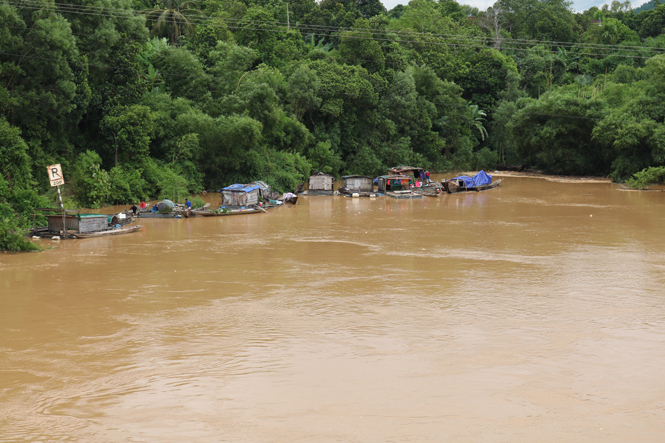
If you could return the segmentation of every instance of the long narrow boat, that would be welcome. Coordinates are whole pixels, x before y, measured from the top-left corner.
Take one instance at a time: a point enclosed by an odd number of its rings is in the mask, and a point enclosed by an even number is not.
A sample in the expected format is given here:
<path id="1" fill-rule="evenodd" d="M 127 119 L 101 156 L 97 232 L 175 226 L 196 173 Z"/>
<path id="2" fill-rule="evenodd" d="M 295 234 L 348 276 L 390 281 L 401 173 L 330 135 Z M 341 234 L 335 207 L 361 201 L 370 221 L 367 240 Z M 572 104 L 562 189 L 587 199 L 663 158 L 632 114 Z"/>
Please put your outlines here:
<path id="1" fill-rule="evenodd" d="M 442 182 L 444 189 L 449 193 L 469 192 L 476 191 L 484 191 L 488 190 L 493 189 L 499 186 L 502 180 L 497 181 L 489 184 L 472 187 L 467 188 L 462 180 L 451 180 Z"/>
<path id="2" fill-rule="evenodd" d="M 110 236 L 126 234 L 138 231 L 143 225 L 135 225 L 137 226 L 126 227 L 115 229 L 103 231 L 94 232 L 86 233 L 71 233 L 70 235 L 78 239 L 91 238 Z"/>
<path id="3" fill-rule="evenodd" d="M 210 217 L 228 216 L 241 215 L 246 215 L 258 213 L 267 212 L 267 211 L 259 209 L 247 209 L 243 210 L 234 210 L 227 212 L 203 211 L 190 211 L 197 216 Z"/>
<path id="4" fill-rule="evenodd" d="M 176 214 L 175 212 L 167 213 L 163 213 L 143 212 L 139 212 L 137 215 L 138 218 L 173 218 Z"/>

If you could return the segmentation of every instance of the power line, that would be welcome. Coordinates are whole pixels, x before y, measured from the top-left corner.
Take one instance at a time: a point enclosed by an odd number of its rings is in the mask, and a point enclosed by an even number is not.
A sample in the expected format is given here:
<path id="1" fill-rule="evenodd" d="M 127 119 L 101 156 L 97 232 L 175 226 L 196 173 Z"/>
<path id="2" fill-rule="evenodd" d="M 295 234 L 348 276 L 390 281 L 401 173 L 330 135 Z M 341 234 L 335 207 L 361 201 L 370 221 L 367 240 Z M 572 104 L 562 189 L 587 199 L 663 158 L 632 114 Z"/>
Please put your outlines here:
<path id="1" fill-rule="evenodd" d="M 393 34 L 397 36 L 404 35 L 411 37 L 439 37 L 456 38 L 473 42 L 474 40 L 489 41 L 489 37 L 453 34 L 419 33 L 411 31 L 387 30 L 360 28 L 350 28 L 303 24 L 290 25 L 300 31 L 304 31 L 309 35 L 327 35 L 331 32 L 357 32 L 370 36 L 375 40 L 386 41 L 393 41 L 393 39 L 381 39 L 374 37 L 374 34 Z M 245 24 L 251 24 L 255 26 L 283 27 L 287 24 L 282 22 L 211 17 L 197 14 L 197 16 L 184 20 L 172 20 L 168 22 L 182 25 L 193 24 L 221 27 L 210 23 L 205 20 L 217 20 L 229 23 L 236 29 L 240 27 L 244 29 L 271 32 L 289 32 L 282 29 L 248 28 Z M 605 50 L 629 50 L 633 48 L 638 51 L 664 53 L 665 48 L 651 48 L 643 46 L 617 45 L 518 39 L 501 39 L 503 43 L 521 45 L 544 44 L 543 45 L 576 47 Z M 157 11 L 138 11 L 115 8 L 75 5 L 63 3 L 54 3 L 53 9 L 57 6 L 65 13 L 80 14 L 122 18 L 126 18 L 128 13 L 144 13 L 153 14 Z M 15 3 L 7 2 L 15 6 L 32 9 L 47 9 L 50 5 L 42 5 L 34 0 L 21 0 L 21 6 Z M 413 43 L 430 44 L 439 42 L 425 42 L 419 41 L 401 41 L 405 43 Z M 104 10 L 117 13 L 122 13 L 122 15 L 100 14 Z M 457 46 L 474 47 L 481 47 L 477 45 L 466 45 L 456 44 Z M 572 54 L 591 55 L 583 52 L 568 52 Z M 651 58 L 639 56 L 624 56 L 631 58 Z M 360 38 L 359 36 L 347 36 L 341 38 Z M 525 50 L 520 48 L 505 48 L 515 50 Z M 533 49 L 528 49 L 528 51 L 540 51 Z M 552 52 L 547 50 L 539 50 L 545 52 Z M 441 43 L 452 45 L 454 43 Z"/>
<path id="2" fill-rule="evenodd" d="M 491 49 L 488 45 L 476 45 L 457 43 L 446 41 L 399 40 L 373 37 L 367 37 L 347 35 L 341 35 L 341 39 L 385 41 L 401 43 L 410 43 L 422 45 L 426 45 L 449 46 L 462 48 Z M 583 52 L 566 52 L 569 54 L 574 54 L 591 57 L 595 56 L 606 57 L 633 58 L 634 59 L 649 59 L 653 56 L 645 56 L 621 54 L 607 54 Z M 289 31 L 282 29 L 276 29 L 254 28 L 244 26 L 240 23 L 236 26 L 230 28 L 280 33 L 289 33 Z M 532 52 L 550 54 L 553 52 L 545 49 L 523 48 L 505 48 L 514 51 Z M 74 12 L 78 14 L 117 18 L 126 18 L 127 16 L 121 16 L 78 12 Z M 318 35 L 327 36 L 327 33 L 310 33 L 307 35 Z M 206 23 L 199 23 L 204 25 L 216 27 L 222 26 Z M 170 21 L 176 23 L 183 24 L 188 23 L 183 21 Z M 27 6 L 28 9 L 42 9 L 44 8 L 33 7 Z M 223 21 L 225 19 L 218 19 Z"/>

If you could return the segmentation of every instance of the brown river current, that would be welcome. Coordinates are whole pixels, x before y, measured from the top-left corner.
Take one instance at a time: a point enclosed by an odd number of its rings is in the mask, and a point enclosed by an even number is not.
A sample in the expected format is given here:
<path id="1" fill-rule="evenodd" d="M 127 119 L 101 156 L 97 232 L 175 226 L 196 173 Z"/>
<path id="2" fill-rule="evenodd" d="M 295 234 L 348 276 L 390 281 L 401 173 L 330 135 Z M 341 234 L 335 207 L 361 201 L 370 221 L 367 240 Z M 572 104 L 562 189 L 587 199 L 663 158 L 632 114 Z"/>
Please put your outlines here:
<path id="1" fill-rule="evenodd" d="M 55 247 L 42 253 L 0 254 L 0 441 L 187 442 L 665 442 L 665 193 L 620 192 L 616 185 L 555 183 L 539 179 L 508 177 L 497 190 L 410 201 L 385 198 L 301 197 L 297 206 L 272 209 L 269 214 L 175 220 L 143 219 L 140 233 L 96 239 L 40 242 Z"/>

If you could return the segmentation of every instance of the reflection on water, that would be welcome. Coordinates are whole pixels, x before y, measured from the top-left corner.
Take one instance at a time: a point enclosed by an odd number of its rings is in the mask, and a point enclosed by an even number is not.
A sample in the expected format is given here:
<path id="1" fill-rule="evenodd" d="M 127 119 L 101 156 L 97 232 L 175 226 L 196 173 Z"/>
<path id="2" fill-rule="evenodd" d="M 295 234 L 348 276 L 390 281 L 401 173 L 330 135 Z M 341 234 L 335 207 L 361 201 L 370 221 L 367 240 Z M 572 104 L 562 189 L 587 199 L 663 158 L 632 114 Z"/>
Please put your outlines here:
<path id="1" fill-rule="evenodd" d="M 665 434 L 664 383 L 665 345 L 663 194 L 619 192 L 610 184 L 568 184 L 509 177 L 495 191 L 410 200 L 302 196 L 297 206 L 275 208 L 267 215 L 173 220 L 145 219 L 140 233 L 117 237 L 45 243 L 56 247 L 43 253 L 0 256 L 0 441 L 142 441 L 147 442 L 216 441 L 433 441 L 546 441 L 661 442 Z"/>

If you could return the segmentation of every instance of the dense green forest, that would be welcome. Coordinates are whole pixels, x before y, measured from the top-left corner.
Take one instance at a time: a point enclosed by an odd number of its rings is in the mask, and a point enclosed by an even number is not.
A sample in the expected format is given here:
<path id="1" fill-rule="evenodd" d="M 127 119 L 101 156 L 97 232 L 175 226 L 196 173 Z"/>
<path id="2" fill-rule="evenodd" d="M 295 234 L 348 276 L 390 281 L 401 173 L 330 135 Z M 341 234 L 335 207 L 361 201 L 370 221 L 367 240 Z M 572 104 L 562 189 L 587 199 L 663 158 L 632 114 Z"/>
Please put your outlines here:
<path id="1" fill-rule="evenodd" d="M 262 179 L 281 191 L 291 190 L 314 170 L 335 174 L 381 174 L 389 165 L 412 164 L 435 170 L 491 168 L 497 163 L 521 164 L 559 174 L 609 175 L 617 181 L 629 180 L 637 186 L 662 176 L 665 154 L 665 4 L 638 13 L 620 1 L 574 14 L 570 2 L 559 0 L 500 0 L 485 12 L 451 1 L 415 0 L 387 11 L 378 0 L 220 0 L 86 0 L 64 3 L 47 0 L 0 0 L 0 249 L 16 250 L 26 245 L 17 234 L 28 224 L 34 206 L 54 206 L 55 194 L 48 184 L 45 166 L 58 162 L 63 166 L 67 204 L 90 207 L 164 197 L 179 198 L 232 183 Z"/>

